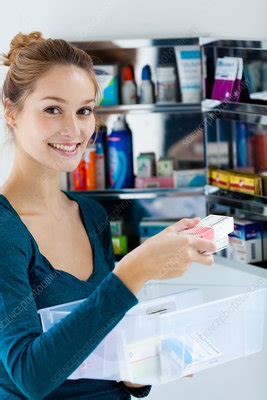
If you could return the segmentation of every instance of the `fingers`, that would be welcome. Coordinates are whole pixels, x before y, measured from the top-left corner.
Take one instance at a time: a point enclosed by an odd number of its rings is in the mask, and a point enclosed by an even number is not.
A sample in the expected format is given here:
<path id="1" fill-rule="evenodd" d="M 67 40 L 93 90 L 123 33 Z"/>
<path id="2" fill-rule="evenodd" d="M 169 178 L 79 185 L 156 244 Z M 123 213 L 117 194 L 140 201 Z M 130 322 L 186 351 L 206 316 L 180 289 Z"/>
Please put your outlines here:
<path id="1" fill-rule="evenodd" d="M 193 247 L 200 252 L 203 253 L 205 252 L 210 253 L 216 252 L 217 249 L 216 246 L 215 242 L 210 240 L 194 237 L 193 237 L 191 241 L 191 246 Z"/>
<path id="2" fill-rule="evenodd" d="M 191 257 L 192 261 L 194 261 L 204 265 L 208 265 L 209 266 L 213 264 L 214 263 L 214 259 L 212 255 L 206 255 L 199 253 L 200 252 L 193 248 L 191 250 Z"/>
<path id="3" fill-rule="evenodd" d="M 183 231 L 183 230 L 191 228 L 195 226 L 200 222 L 200 218 L 198 217 L 194 217 L 196 218 L 186 218 L 182 219 L 176 223 L 172 225 L 172 228 L 177 232 Z"/>

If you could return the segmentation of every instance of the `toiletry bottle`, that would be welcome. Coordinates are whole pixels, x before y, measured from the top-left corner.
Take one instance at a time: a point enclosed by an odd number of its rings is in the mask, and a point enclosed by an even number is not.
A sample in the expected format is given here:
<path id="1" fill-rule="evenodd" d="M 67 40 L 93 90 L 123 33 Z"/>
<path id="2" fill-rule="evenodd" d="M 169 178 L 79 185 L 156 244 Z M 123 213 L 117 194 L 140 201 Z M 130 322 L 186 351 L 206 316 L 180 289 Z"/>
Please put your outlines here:
<path id="1" fill-rule="evenodd" d="M 151 80 L 151 70 L 149 65 L 145 65 L 142 70 L 142 81 L 140 89 L 140 103 L 143 104 L 150 104 L 154 103 L 154 85 L 152 81 Z"/>
<path id="2" fill-rule="evenodd" d="M 101 125 L 97 133 L 95 142 L 96 150 L 96 181 L 97 189 L 100 190 L 104 190 L 106 187 L 106 147 L 107 129 L 105 125 Z"/>
<path id="3" fill-rule="evenodd" d="M 236 121 L 236 167 L 247 167 L 248 165 L 248 133 L 247 126 L 244 122 L 238 121 Z"/>
<path id="4" fill-rule="evenodd" d="M 85 163 L 84 158 L 82 158 L 76 169 L 73 172 L 73 182 L 74 190 L 86 190 L 86 174 Z"/>
<path id="5" fill-rule="evenodd" d="M 84 155 L 85 164 L 86 176 L 86 189 L 89 190 L 96 190 L 97 186 L 96 185 L 96 148 L 95 144 L 90 144 L 86 147 Z"/>
<path id="6" fill-rule="evenodd" d="M 137 89 L 136 84 L 134 80 L 134 76 L 132 67 L 130 66 L 124 66 L 122 70 L 122 78 L 123 78 L 121 91 L 122 103 L 123 105 L 136 104 L 137 102 Z"/>
<path id="7" fill-rule="evenodd" d="M 113 126 L 112 131 L 107 138 L 108 154 L 109 176 L 109 180 L 110 188 L 116 189 L 127 188 L 133 188 L 133 161 L 132 138 L 132 132 L 126 124 L 124 116 L 119 116 L 115 122 Z"/>
<path id="8" fill-rule="evenodd" d="M 163 67 L 158 67 L 157 70 L 157 102 L 160 103 L 175 103 L 177 100 L 176 95 L 177 97 L 177 82 L 176 78 L 175 69 L 173 66 L 165 66 Z"/>

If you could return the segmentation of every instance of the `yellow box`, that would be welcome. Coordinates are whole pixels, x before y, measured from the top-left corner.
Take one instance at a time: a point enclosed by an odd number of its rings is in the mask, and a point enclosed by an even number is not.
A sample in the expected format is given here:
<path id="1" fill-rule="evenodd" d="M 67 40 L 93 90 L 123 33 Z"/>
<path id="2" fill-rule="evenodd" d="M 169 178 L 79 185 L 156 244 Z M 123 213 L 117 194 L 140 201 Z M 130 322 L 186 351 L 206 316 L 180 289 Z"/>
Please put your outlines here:
<path id="1" fill-rule="evenodd" d="M 229 172 L 224 170 L 212 168 L 210 168 L 209 171 L 209 183 L 212 185 L 220 187 L 220 188 L 229 189 Z"/>
<path id="2" fill-rule="evenodd" d="M 262 182 L 261 178 L 257 175 L 253 174 L 242 174 L 235 172 L 231 172 L 229 177 L 230 181 L 230 190 L 236 191 L 248 194 L 252 194 L 261 195 L 262 193 Z"/>

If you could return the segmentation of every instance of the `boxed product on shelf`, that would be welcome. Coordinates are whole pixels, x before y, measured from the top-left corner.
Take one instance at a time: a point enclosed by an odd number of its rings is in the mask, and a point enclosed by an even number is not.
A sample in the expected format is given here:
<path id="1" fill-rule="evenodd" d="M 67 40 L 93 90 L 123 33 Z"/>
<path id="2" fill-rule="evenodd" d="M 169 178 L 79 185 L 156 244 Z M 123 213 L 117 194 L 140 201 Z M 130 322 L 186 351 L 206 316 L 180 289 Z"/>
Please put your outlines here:
<path id="1" fill-rule="evenodd" d="M 235 81 L 237 77 L 238 65 L 238 59 L 233 57 L 229 58 L 217 58 L 216 63 L 216 67 L 214 84 L 211 98 L 223 101 L 227 100 L 231 100 L 231 97 L 234 89 Z"/>
<path id="2" fill-rule="evenodd" d="M 116 255 L 123 255 L 127 254 L 128 249 L 128 245 L 127 236 L 123 235 L 119 235 L 121 236 L 112 236 L 112 242 L 115 256 Z"/>
<path id="3" fill-rule="evenodd" d="M 262 247 L 263 253 L 262 251 L 263 257 L 263 261 L 266 262 L 265 264 L 267 264 L 267 223 L 266 220 L 263 224 L 262 222 Z"/>
<path id="4" fill-rule="evenodd" d="M 161 384 L 178 379 L 186 375 L 261 351 L 263 336 L 266 288 L 259 286 L 246 287 L 199 285 L 199 284 L 188 286 L 175 283 L 164 283 L 155 281 L 146 284 L 142 290 L 138 293 L 139 303 L 127 312 L 120 322 L 111 331 L 75 371 L 67 379 L 79 379 L 83 378 L 128 381 L 139 384 Z M 47 331 L 63 318 L 67 318 L 85 299 L 54 306 L 39 310 L 43 330 Z"/>
<path id="5" fill-rule="evenodd" d="M 96 75 L 97 80 L 100 87 L 101 96 L 98 102 L 100 106 L 110 106 L 119 104 L 119 95 L 118 72 L 118 65 L 94 65 L 94 71 Z"/>
<path id="6" fill-rule="evenodd" d="M 267 196 L 267 172 L 263 172 L 265 173 L 261 173 L 262 183 L 263 195 L 266 196 Z"/>
<path id="7" fill-rule="evenodd" d="M 209 183 L 212 185 L 217 186 L 224 189 L 229 189 L 229 171 L 223 170 L 216 168 L 210 167 L 209 170 Z"/>
<path id="8" fill-rule="evenodd" d="M 172 176 L 170 177 L 158 177 L 140 178 L 136 177 L 135 180 L 135 188 L 139 189 L 150 188 L 174 188 L 173 178 Z"/>
<path id="9" fill-rule="evenodd" d="M 157 234 L 167 227 L 177 222 L 177 220 L 169 219 L 161 219 L 147 218 L 143 218 L 140 222 L 139 227 L 140 243 L 142 243 L 148 238 L 153 236 Z"/>
<path id="10" fill-rule="evenodd" d="M 112 236 L 118 236 L 122 235 L 122 227 L 123 221 L 121 220 L 111 220 L 110 223 L 111 232 Z"/>
<path id="11" fill-rule="evenodd" d="M 233 170 L 229 171 L 229 186 L 230 190 L 238 191 L 243 193 L 250 194 L 261 195 L 262 193 L 262 180 L 260 176 L 256 174 L 244 173 L 243 173 L 236 171 L 231 171 Z"/>
<path id="12" fill-rule="evenodd" d="M 199 46 L 175 46 L 175 54 L 177 62 L 181 95 L 183 103 L 197 103 L 201 101 L 201 51 Z"/>
<path id="13" fill-rule="evenodd" d="M 155 163 L 156 165 L 155 158 L 155 153 L 151 152 L 149 153 L 141 153 L 137 158 L 137 177 L 140 178 L 148 178 L 156 175 L 156 170 Z"/>
<path id="14" fill-rule="evenodd" d="M 227 250 L 227 257 L 236 261 L 240 261 L 248 263 L 259 262 L 263 261 L 262 254 L 262 227 L 261 223 L 253 221 L 247 220 L 241 220 L 235 219 L 234 228 L 234 232 L 231 233 L 229 237 L 229 246 Z"/>
<path id="15" fill-rule="evenodd" d="M 177 170 L 173 171 L 174 182 L 174 186 L 175 188 L 184 187 L 200 187 L 205 185 L 206 183 L 206 173 L 205 169 L 189 169 L 185 170 Z"/>
<path id="16" fill-rule="evenodd" d="M 233 191 L 241 192 L 246 194 L 263 195 L 263 181 L 262 176 L 252 173 L 246 172 L 242 172 L 235 170 L 226 170 L 218 169 L 210 166 L 209 171 L 209 183 L 212 185 L 217 186 L 224 189 L 229 189 Z"/>
<path id="17" fill-rule="evenodd" d="M 160 177 L 169 177 L 173 176 L 174 160 L 170 158 L 165 158 L 161 157 L 157 162 L 157 176 Z"/>

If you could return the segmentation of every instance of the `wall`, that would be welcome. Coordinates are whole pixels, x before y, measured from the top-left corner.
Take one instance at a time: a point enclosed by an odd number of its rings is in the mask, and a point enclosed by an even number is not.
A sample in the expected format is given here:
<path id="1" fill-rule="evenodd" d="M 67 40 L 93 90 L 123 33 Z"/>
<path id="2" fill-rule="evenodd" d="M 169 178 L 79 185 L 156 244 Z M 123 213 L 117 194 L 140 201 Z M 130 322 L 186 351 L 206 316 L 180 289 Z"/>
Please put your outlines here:
<path id="1" fill-rule="evenodd" d="M 264 17 L 267 11 L 267 0 L 257 0 L 245 2 L 241 0 L 226 0 L 222 1 L 216 0 L 187 0 L 183 2 L 175 0 L 156 1 L 148 0 L 136 0 L 131 2 L 122 0 L 108 0 L 94 1 L 76 0 L 72 2 L 68 0 L 47 0 L 43 2 L 31 0 L 18 1 L 11 0 L 5 3 L 1 0 L 1 22 L 0 49 L 7 48 L 12 37 L 19 31 L 41 30 L 47 36 L 79 40 L 98 38 L 161 37 L 192 36 L 206 36 L 236 38 L 267 38 L 267 25 Z"/>

